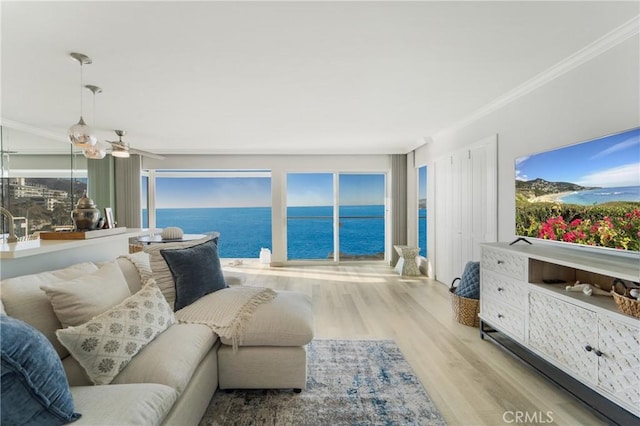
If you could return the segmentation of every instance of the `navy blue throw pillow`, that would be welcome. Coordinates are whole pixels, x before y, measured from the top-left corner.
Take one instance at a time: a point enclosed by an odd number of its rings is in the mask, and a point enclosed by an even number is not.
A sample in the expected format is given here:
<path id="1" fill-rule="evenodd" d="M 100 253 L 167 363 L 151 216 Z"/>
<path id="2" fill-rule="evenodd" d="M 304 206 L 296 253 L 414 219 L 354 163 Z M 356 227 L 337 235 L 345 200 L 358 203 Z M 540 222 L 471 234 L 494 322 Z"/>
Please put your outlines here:
<path id="1" fill-rule="evenodd" d="M 1 416 L 0 423 L 4 425 L 62 425 L 77 420 L 81 415 L 74 412 L 74 405 L 68 382 L 60 359 L 52 345 L 43 334 L 31 326 L 17 319 L 4 315 L 0 315 L 1 365 Z"/>
<path id="2" fill-rule="evenodd" d="M 455 293 L 460 296 L 471 299 L 480 299 L 480 262 L 467 262 L 458 286 Z"/>
<path id="3" fill-rule="evenodd" d="M 176 311 L 194 302 L 203 296 L 227 287 L 221 267 L 216 241 L 210 240 L 201 244 L 186 248 L 159 250 L 172 274 L 175 284 L 176 295 L 175 306 Z"/>

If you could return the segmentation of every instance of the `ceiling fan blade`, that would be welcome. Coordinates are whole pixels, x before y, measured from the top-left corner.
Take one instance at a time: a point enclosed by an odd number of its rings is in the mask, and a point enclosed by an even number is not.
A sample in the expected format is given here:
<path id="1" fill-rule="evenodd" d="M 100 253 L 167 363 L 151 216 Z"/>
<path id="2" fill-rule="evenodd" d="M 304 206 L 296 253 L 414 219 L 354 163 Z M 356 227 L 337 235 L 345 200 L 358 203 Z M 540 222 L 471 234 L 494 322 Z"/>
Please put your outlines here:
<path id="1" fill-rule="evenodd" d="M 151 158 L 162 160 L 163 160 L 167 157 L 165 157 L 161 155 L 142 150 L 135 149 L 133 148 L 129 148 L 129 152 L 132 154 L 136 154 L 144 156 Z"/>
<path id="2" fill-rule="evenodd" d="M 122 141 L 122 137 L 127 133 L 121 130 L 115 130 L 116 134 L 118 135 L 119 139 L 118 141 L 105 141 L 110 143 L 115 150 L 127 151 L 132 154 L 136 154 L 146 156 L 152 158 L 163 160 L 165 159 L 165 157 L 157 154 L 152 153 L 147 151 L 135 149 L 130 147 L 130 145 Z"/>
<path id="3" fill-rule="evenodd" d="M 112 141 L 106 140 L 104 141 L 111 145 L 111 148 L 120 149 L 126 149 L 126 146 L 118 141 Z"/>

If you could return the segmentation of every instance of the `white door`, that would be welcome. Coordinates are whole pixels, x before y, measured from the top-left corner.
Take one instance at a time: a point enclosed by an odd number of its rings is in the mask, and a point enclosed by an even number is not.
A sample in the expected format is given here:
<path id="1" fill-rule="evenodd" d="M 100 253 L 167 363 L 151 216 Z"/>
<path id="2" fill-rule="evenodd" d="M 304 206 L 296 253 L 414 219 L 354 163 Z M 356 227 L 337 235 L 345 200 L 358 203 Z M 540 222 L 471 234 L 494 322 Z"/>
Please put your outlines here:
<path id="1" fill-rule="evenodd" d="M 497 136 L 492 136 L 468 147 L 451 153 L 439 158 L 433 162 L 435 179 L 435 203 L 434 210 L 435 248 L 434 259 L 436 279 L 446 284 L 462 274 L 466 262 L 480 259 L 480 243 L 497 241 Z"/>

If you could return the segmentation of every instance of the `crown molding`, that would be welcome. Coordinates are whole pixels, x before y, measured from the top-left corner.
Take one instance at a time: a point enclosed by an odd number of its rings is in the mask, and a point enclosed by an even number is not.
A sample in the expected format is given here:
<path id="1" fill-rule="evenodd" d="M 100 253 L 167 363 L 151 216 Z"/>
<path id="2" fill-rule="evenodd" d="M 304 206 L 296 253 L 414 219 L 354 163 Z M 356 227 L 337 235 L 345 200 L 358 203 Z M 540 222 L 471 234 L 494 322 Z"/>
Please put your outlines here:
<path id="1" fill-rule="evenodd" d="M 39 127 L 24 123 L 5 118 L 2 118 L 0 122 L 1 125 L 8 128 L 26 133 L 46 139 L 68 143 L 70 143 L 65 133 L 44 129 Z"/>
<path id="2" fill-rule="evenodd" d="M 640 15 L 635 17 L 613 30 L 544 71 L 477 110 L 465 118 L 446 128 L 436 133 L 436 136 L 441 135 L 466 126 L 528 94 L 602 54 L 632 37 L 640 33 Z"/>

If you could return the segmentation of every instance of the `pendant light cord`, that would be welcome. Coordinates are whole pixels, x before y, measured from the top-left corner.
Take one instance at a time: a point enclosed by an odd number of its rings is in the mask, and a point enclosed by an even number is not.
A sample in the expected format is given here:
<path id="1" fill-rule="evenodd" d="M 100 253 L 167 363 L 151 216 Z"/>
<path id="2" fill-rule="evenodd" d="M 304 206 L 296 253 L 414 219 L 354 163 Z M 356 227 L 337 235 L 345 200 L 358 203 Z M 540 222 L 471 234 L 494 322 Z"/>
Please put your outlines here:
<path id="1" fill-rule="evenodd" d="M 82 117 L 83 113 L 83 62 L 84 61 L 80 60 L 80 83 L 81 81 L 80 88 L 80 117 Z"/>
<path id="2" fill-rule="evenodd" d="M 95 108 L 96 103 L 95 102 L 96 94 L 94 90 L 92 90 L 93 96 L 93 125 L 95 126 L 96 121 L 95 118 L 96 115 Z M 94 128 L 95 130 L 95 127 Z"/>

